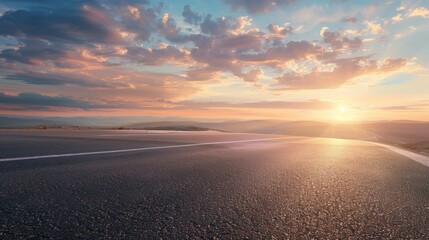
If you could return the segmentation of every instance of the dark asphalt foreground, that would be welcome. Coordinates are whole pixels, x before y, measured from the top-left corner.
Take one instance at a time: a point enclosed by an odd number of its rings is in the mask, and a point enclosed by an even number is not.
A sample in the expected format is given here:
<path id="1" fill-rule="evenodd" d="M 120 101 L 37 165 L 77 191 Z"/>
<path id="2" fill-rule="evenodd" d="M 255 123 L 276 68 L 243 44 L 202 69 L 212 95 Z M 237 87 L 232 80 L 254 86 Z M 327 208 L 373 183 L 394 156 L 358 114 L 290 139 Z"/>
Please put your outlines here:
<path id="1" fill-rule="evenodd" d="M 4 162 L 0 162 L 0 239 L 27 239 L 34 238 L 69 239 L 73 238 L 96 239 L 199 239 L 411 239 L 429 239 L 429 168 L 379 146 L 345 140 L 300 138 L 292 137 L 287 139 L 259 142 L 228 144 L 74 157 Z M 100 136 L 108 131 L 74 131 L 30 132 L 0 131 L 0 158 L 47 154 L 119 149 L 138 147 L 240 139 L 267 138 L 261 135 L 201 133 L 166 135 Z"/>

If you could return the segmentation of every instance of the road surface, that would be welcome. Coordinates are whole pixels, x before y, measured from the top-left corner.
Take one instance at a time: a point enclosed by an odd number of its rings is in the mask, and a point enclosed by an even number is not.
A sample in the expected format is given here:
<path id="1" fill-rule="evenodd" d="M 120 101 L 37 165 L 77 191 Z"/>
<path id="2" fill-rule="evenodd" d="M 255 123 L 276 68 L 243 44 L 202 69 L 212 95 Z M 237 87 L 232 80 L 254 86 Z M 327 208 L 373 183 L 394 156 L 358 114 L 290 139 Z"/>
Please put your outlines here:
<path id="1" fill-rule="evenodd" d="M 385 147 L 359 141 L 249 134 L 234 134 L 210 132 L 149 134 L 141 131 L 23 131 L 0 131 L 0 168 L 0 239 L 61 238 L 176 239 L 214 238 L 227 239 L 346 239 L 412 239 L 429 239 L 429 168 Z M 88 155 L 75 155 L 89 152 L 100 152 Z M 51 155 L 62 155 L 58 157 L 44 158 Z M 126 149 L 134 151 L 116 151 Z"/>

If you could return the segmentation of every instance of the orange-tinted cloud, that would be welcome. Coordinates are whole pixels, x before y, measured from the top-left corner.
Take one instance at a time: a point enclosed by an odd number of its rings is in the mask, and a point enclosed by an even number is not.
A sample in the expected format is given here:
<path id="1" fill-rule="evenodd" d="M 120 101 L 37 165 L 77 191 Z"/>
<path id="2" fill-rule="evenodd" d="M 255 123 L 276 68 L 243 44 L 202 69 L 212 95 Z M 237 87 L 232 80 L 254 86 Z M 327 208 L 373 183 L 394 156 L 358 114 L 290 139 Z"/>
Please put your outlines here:
<path id="1" fill-rule="evenodd" d="M 370 60 L 365 58 L 350 58 L 346 59 L 341 59 L 330 62 L 336 66 L 330 71 L 322 71 L 318 69 L 314 69 L 307 73 L 303 74 L 291 72 L 283 74 L 281 77 L 276 78 L 279 84 L 287 90 L 314 89 L 337 88 L 349 82 L 353 79 L 359 77 L 372 74 L 380 74 L 385 75 L 404 68 L 406 64 L 406 60 L 401 58 L 393 59 L 388 59 L 378 62 L 374 60 Z"/>

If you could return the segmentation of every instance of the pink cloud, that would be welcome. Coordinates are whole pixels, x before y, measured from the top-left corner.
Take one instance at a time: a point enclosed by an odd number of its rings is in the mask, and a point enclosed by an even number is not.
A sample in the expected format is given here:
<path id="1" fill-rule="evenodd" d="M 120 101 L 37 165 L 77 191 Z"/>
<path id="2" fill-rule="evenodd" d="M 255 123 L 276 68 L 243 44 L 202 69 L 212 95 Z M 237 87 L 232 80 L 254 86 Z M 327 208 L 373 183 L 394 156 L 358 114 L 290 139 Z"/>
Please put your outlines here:
<path id="1" fill-rule="evenodd" d="M 337 66 L 331 71 L 322 71 L 318 69 L 314 69 L 307 73 L 303 74 L 292 72 L 286 73 L 276 79 L 281 86 L 286 90 L 315 89 L 328 89 L 337 88 L 349 82 L 353 79 L 362 76 L 372 74 L 380 74 L 385 75 L 401 69 L 405 67 L 406 60 L 401 58 L 393 59 L 386 59 L 382 62 L 378 62 L 374 60 L 369 60 L 365 58 L 349 58 L 347 59 L 339 59 L 331 62 Z"/>

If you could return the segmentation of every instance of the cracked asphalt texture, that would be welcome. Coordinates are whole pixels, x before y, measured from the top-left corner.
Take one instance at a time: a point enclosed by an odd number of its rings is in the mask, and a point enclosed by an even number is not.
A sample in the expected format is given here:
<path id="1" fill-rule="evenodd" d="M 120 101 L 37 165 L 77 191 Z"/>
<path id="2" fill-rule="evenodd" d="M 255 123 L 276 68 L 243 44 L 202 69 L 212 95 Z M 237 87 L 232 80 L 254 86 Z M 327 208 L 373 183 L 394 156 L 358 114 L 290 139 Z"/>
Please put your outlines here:
<path id="1" fill-rule="evenodd" d="M 429 168 L 379 146 L 348 140 L 291 137 L 272 141 L 226 144 L 134 152 L 7 162 L 0 162 L 0 239 L 71 239 L 279 239 L 429 239 Z M 118 131 L 4 131 L 0 132 L 0 158 L 62 153 L 120 149 L 139 147 L 264 138 L 277 136 L 269 135 L 215 133 L 139 134 L 124 134 Z"/>

